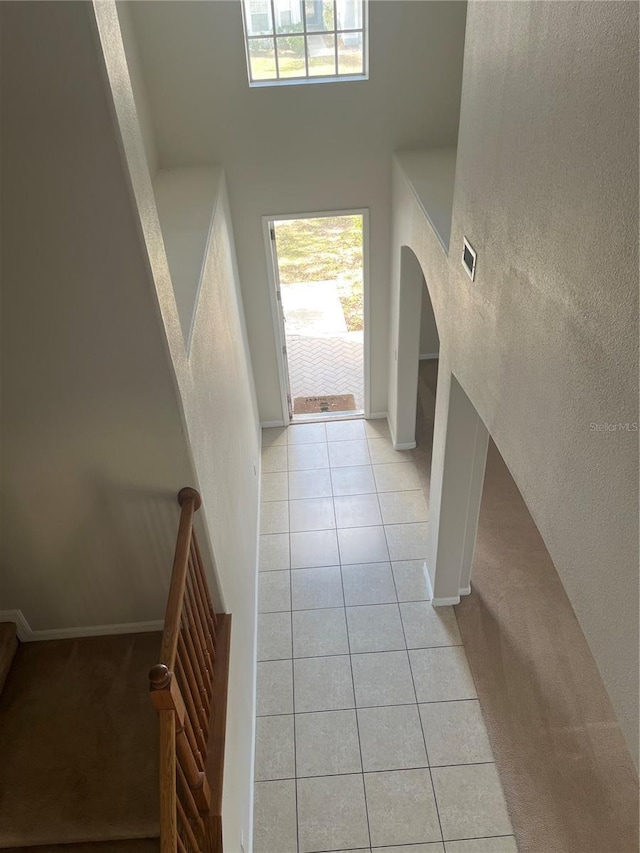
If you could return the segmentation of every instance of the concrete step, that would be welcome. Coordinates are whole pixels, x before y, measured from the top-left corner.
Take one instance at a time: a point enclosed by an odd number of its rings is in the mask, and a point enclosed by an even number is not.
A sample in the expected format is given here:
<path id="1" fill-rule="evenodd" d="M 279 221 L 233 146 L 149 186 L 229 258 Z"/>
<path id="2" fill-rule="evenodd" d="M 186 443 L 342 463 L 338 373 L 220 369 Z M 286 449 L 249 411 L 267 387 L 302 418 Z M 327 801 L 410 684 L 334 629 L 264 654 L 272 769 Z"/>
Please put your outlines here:
<path id="1" fill-rule="evenodd" d="M 0 693 L 1 693 L 16 652 L 18 647 L 18 641 L 16 633 L 16 625 L 12 622 L 4 622 L 0 624 Z"/>

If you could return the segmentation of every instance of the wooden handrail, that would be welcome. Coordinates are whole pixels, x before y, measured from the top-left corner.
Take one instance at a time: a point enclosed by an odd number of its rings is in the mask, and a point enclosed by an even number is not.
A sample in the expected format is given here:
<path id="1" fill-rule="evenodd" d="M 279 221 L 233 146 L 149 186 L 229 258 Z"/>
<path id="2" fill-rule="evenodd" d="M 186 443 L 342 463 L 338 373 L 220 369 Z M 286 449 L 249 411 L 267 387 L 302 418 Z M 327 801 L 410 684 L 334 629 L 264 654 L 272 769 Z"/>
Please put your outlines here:
<path id="1" fill-rule="evenodd" d="M 222 800 L 231 618 L 229 614 L 215 614 L 192 520 L 202 502 L 196 489 L 184 488 L 178 495 L 181 511 L 161 649 L 161 662 L 152 668 L 149 676 L 151 697 L 160 717 L 160 797 L 161 853 L 223 853 L 222 816 Z"/>

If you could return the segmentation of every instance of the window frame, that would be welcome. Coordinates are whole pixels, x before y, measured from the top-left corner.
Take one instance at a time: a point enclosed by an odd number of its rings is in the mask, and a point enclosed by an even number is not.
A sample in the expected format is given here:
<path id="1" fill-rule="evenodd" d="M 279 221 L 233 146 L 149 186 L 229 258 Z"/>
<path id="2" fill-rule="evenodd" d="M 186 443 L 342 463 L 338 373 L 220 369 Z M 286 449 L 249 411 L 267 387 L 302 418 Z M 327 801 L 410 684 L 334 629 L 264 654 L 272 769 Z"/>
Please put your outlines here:
<path id="1" fill-rule="evenodd" d="M 333 29 L 325 30 L 307 30 L 306 0 L 300 0 L 302 13 L 301 30 L 297 32 L 277 34 L 275 0 L 264 0 L 270 6 L 271 32 L 254 35 L 249 35 L 248 19 L 251 13 L 247 0 L 241 0 L 243 31 L 249 88 L 257 88 L 324 83 L 364 81 L 369 80 L 369 0 L 358 0 L 362 5 L 362 28 L 352 27 L 338 29 L 338 0 L 333 0 L 334 10 Z M 324 35 L 333 36 L 336 74 L 313 76 L 309 74 L 308 37 Z M 305 71 L 304 75 L 279 77 L 277 42 L 279 38 L 292 38 L 301 37 L 304 43 L 304 57 Z M 273 43 L 276 76 L 268 79 L 252 79 L 250 48 L 250 41 L 268 40 Z M 362 73 L 339 74 L 339 53 L 338 36 L 356 34 L 362 36 Z"/>

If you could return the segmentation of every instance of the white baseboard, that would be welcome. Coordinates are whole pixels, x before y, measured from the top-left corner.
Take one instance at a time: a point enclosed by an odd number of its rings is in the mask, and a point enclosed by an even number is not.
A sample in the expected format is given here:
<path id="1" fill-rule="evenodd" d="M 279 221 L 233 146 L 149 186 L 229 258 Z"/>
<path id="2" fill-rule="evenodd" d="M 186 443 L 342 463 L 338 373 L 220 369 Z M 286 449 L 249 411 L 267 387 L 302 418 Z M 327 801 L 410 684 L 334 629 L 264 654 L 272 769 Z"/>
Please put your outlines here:
<path id="1" fill-rule="evenodd" d="M 374 413 L 370 413 L 367 419 L 370 420 L 382 419 L 386 419 L 389 417 L 388 416 L 387 412 L 376 412 Z"/>
<path id="2" fill-rule="evenodd" d="M 395 450 L 408 450 L 415 449 L 417 445 L 415 441 L 402 443 L 397 442 L 390 420 L 387 415 L 387 420 L 393 448 Z"/>
<path id="3" fill-rule="evenodd" d="M 459 590 L 461 596 L 465 595 L 469 595 L 471 592 L 471 585 L 468 586 Z"/>
<path id="4" fill-rule="evenodd" d="M 434 598 L 432 585 L 428 568 L 425 560 L 423 564 L 423 571 L 425 578 L 428 593 L 432 606 L 436 607 L 445 606 L 449 606 L 457 604 L 460 602 L 460 596 L 449 597 L 445 598 Z"/>
<path id="5" fill-rule="evenodd" d="M 428 353 L 426 354 L 420 354 L 419 356 L 419 360 L 435 360 L 439 358 L 439 353 Z"/>
<path id="6" fill-rule="evenodd" d="M 267 421 L 260 424 L 261 429 L 279 427 L 284 427 L 285 425 L 284 420 L 278 420 L 274 421 Z"/>
<path id="7" fill-rule="evenodd" d="M 29 642 L 99 636 L 119 635 L 133 633 L 162 632 L 165 623 L 161 620 L 144 622 L 122 623 L 107 625 L 87 626 L 33 630 L 20 609 L 0 611 L 0 622 L 15 622 L 18 639 L 22 642 Z"/>

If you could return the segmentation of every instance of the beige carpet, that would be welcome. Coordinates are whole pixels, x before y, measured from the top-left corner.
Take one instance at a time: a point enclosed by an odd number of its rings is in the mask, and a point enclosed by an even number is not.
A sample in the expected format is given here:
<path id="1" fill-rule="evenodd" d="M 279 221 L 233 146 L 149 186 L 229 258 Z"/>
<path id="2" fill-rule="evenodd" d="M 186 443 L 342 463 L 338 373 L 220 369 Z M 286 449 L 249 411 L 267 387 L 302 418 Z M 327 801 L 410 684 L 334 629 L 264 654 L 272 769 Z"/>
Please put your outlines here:
<path id="1" fill-rule="evenodd" d="M 591 653 L 558 576 L 535 525 L 495 445 L 490 442 L 472 581 L 472 592 L 455 609 L 501 777 L 520 853 L 638 853 L 638 779 Z M 434 362 L 420 363 L 418 422 L 418 448 L 429 465 L 434 398 Z"/>
<path id="2" fill-rule="evenodd" d="M 157 715 L 148 696 L 148 670 L 158 660 L 160 634 L 140 634 L 49 642 L 23 643 L 18 649 L 0 699 L 0 849 L 30 845 L 50 845 L 61 842 L 83 842 L 134 838 L 147 839 L 158 835 L 158 736 Z M 144 851 L 154 848 L 141 841 L 130 849 Z"/>

